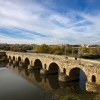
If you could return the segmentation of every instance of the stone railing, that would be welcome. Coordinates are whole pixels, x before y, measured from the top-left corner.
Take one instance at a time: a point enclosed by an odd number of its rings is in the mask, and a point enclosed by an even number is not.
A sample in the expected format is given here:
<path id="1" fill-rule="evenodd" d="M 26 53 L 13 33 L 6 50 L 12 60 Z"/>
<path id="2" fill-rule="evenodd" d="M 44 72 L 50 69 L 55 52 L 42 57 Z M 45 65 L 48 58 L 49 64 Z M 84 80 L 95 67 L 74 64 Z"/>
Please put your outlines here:
<path id="1" fill-rule="evenodd" d="M 75 57 L 66 57 L 63 55 L 64 56 L 58 55 L 47 54 L 37 53 L 29 53 L 17 52 L 5 51 L 10 54 L 10 53 L 16 55 L 14 54 L 23 55 L 27 55 L 25 56 L 29 55 L 27 56 L 33 56 L 34 55 L 36 57 L 40 57 L 45 58 L 43 57 L 52 59 L 56 60 L 60 60 L 62 62 L 67 62 L 65 61 L 70 60 L 71 62 L 71 60 L 75 62 L 76 60 L 76 64 L 79 60 L 79 62 L 83 62 L 92 63 L 100 64 L 100 61 L 87 59 L 79 58 L 78 57 L 75 61 Z"/>

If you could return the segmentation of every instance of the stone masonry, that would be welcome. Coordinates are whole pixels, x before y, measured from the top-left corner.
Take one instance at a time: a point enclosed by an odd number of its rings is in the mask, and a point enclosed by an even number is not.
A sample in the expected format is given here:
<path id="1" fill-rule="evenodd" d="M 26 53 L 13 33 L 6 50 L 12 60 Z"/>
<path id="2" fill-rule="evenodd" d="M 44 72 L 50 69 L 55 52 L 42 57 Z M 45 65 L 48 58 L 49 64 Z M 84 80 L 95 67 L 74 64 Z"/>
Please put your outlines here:
<path id="1" fill-rule="evenodd" d="M 43 69 L 48 70 L 49 70 L 50 64 L 55 63 L 57 65 L 58 65 L 60 71 L 58 72 L 63 73 L 64 73 L 64 69 L 65 71 L 65 73 L 72 81 L 73 79 L 78 77 L 77 71 L 79 70 L 77 69 L 80 69 L 85 73 L 87 77 L 87 81 L 86 88 L 89 92 L 90 91 L 94 92 L 94 91 L 93 91 L 96 84 L 97 88 L 100 84 L 100 61 L 93 60 L 89 60 L 80 58 L 69 57 L 54 55 L 49 54 L 31 53 L 14 52 L 7 51 L 6 54 L 8 58 L 9 59 L 14 61 L 18 61 L 19 56 L 21 58 L 21 62 L 23 62 L 24 64 L 26 57 L 29 61 L 29 62 L 28 66 L 33 67 L 34 67 L 34 63 L 36 60 L 37 59 L 41 62 L 42 66 Z M 70 71 L 74 69 L 76 69 L 76 71 L 72 71 L 72 72 Z M 96 92 L 97 92 L 96 90 L 95 88 L 95 92 Z M 70 75 L 71 72 L 71 77 Z M 90 88 L 89 86 L 90 83 Z M 92 88 L 93 86 L 93 90 Z"/>

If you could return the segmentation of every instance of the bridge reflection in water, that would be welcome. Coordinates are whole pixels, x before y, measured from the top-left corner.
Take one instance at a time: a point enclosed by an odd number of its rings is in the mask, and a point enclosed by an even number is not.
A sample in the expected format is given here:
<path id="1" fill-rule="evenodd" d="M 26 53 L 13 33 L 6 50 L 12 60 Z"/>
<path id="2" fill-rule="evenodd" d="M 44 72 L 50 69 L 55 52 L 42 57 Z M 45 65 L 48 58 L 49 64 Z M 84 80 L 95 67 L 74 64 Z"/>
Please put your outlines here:
<path id="1" fill-rule="evenodd" d="M 60 89 L 65 88 L 63 89 L 68 89 L 69 92 L 70 90 L 71 85 L 74 85 L 78 91 L 84 91 L 85 93 L 86 89 L 86 85 L 85 84 L 87 80 L 85 73 L 81 70 L 80 71 L 80 77 L 79 81 L 67 82 L 59 82 L 58 77 L 59 72 L 58 74 L 45 75 L 41 75 L 40 72 L 40 70 L 39 69 L 33 70 L 28 70 L 28 69 L 27 67 L 15 66 L 13 64 L 9 64 L 6 66 L 12 69 L 17 73 L 23 77 L 27 80 L 29 81 L 40 88 L 41 88 L 47 91 L 51 91 L 53 90 Z"/>

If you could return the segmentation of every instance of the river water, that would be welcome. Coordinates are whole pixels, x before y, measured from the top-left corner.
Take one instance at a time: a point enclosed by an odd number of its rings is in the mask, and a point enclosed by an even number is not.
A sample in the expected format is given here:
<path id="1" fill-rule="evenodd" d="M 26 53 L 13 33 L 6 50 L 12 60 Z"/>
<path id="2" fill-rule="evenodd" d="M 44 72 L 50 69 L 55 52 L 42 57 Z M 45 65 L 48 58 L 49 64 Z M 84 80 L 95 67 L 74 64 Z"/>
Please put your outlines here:
<path id="1" fill-rule="evenodd" d="M 80 80 L 75 82 L 69 82 L 63 83 L 58 81 L 58 74 L 48 75 L 44 75 L 46 76 L 40 75 L 40 74 L 39 70 L 36 70 L 30 71 L 25 67 L 19 67 L 17 66 L 15 67 L 12 65 L 8 68 L 4 66 L 0 67 L 0 100 L 93 100 L 94 95 L 86 92 L 86 89 L 85 84 L 87 80 L 85 75 L 83 71 L 80 71 Z M 77 91 L 75 92 L 70 89 L 70 88 L 72 84 L 74 85 Z"/>

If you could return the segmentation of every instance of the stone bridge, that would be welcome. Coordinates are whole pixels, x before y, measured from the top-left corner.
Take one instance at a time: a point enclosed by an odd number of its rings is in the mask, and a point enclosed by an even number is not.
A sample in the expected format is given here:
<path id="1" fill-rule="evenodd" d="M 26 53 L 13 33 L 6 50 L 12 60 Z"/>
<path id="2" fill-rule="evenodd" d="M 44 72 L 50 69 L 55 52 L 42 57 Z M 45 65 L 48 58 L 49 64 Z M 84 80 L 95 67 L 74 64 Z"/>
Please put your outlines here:
<path id="1" fill-rule="evenodd" d="M 58 72 L 59 74 L 59 81 L 65 82 L 68 81 L 72 81 L 78 79 L 79 79 L 80 74 L 80 70 L 82 70 L 85 74 L 87 78 L 86 86 L 86 90 L 89 91 L 93 92 L 97 92 L 100 90 L 98 89 L 100 86 L 99 87 L 100 83 L 100 62 L 95 60 L 89 60 L 80 58 L 68 57 L 55 55 L 35 53 L 30 53 L 14 52 L 8 52 L 10 51 L 6 52 L 7 58 L 9 59 L 9 63 L 13 63 L 14 65 L 17 64 L 20 66 L 28 66 L 28 69 L 32 69 L 41 68 L 40 73 L 43 74 L 50 74 Z"/>

